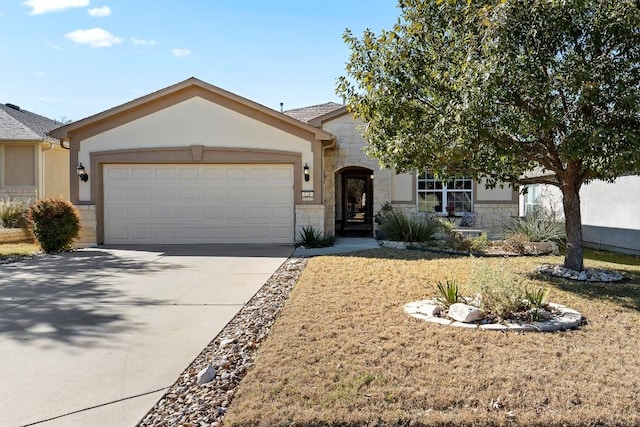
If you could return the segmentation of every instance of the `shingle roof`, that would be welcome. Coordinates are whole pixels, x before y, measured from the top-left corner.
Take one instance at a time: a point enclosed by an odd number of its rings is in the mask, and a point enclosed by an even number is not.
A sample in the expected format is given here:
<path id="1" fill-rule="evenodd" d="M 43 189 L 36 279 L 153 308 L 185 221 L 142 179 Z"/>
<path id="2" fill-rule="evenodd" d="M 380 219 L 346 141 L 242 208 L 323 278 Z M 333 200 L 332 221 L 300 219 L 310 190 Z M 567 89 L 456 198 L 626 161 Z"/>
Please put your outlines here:
<path id="1" fill-rule="evenodd" d="M 296 119 L 307 123 L 316 118 L 324 115 L 339 109 L 343 107 L 343 105 L 333 102 L 327 102 L 327 103 L 305 107 L 284 111 L 283 113 L 291 117 Z"/>
<path id="2" fill-rule="evenodd" d="M 58 140 L 47 135 L 48 132 L 62 125 L 61 123 L 43 116 L 21 109 L 10 104 L 0 104 L 0 140 L 18 140 L 58 142 Z"/>

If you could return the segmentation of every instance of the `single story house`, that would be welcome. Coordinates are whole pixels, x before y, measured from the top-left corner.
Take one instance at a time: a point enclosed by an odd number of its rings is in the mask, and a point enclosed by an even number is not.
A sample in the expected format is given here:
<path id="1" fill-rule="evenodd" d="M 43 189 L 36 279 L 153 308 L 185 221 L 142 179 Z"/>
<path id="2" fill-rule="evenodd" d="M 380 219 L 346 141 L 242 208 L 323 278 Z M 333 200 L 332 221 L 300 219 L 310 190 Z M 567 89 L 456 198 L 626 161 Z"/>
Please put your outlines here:
<path id="1" fill-rule="evenodd" d="M 269 243 L 292 244 L 299 230 L 307 224 L 326 232 L 372 231 L 373 216 L 386 202 L 410 212 L 439 210 L 443 214 L 448 205 L 456 206 L 456 212 L 473 211 L 479 214 L 477 227 L 498 230 L 504 218 L 518 214 L 518 193 L 510 189 L 487 190 L 481 184 L 462 178 L 447 183 L 436 180 L 429 172 L 397 174 L 392 170 L 381 169 L 376 161 L 365 156 L 362 151 L 365 142 L 357 131 L 361 123 L 340 104 L 331 103 L 283 112 L 276 111 L 197 79 L 190 79 L 54 130 L 49 134 L 69 144 L 71 156 L 70 175 L 74 176 L 80 164 L 88 176 L 87 180 L 71 179 L 71 199 L 80 209 L 85 230 L 79 245 L 151 243 Z"/>
<path id="2" fill-rule="evenodd" d="M 582 227 L 584 245 L 593 248 L 625 253 L 640 255 L 640 176 L 629 174 L 618 178 L 612 183 L 596 180 L 584 185 L 580 191 Z M 542 207 L 549 211 L 553 211 L 560 218 L 564 217 L 562 201 L 562 193 L 558 187 L 548 184 L 532 184 L 527 186 L 520 198 L 520 214 L 524 215 L 537 207 Z M 555 176 L 549 175 L 545 178 L 552 181 Z"/>
<path id="3" fill-rule="evenodd" d="M 25 110 L 16 105 L 8 103 L 0 105 L 0 198 L 14 198 L 34 201 L 41 198 L 61 196 L 69 199 L 69 151 L 61 146 L 58 139 L 47 135 L 47 132 L 59 127 L 62 123 Z"/>

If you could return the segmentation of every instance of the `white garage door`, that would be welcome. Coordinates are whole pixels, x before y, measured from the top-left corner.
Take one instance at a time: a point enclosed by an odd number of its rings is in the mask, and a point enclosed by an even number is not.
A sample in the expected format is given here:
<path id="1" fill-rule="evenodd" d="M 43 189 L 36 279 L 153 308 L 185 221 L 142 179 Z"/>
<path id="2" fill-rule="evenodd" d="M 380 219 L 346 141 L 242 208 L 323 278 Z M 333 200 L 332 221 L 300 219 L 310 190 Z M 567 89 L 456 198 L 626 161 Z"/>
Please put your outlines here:
<path id="1" fill-rule="evenodd" d="M 106 244 L 150 243 L 155 244 L 189 243 L 293 243 L 294 237 L 293 166 L 271 164 L 257 165 L 124 165 L 113 164 L 104 166 L 104 240 Z"/>

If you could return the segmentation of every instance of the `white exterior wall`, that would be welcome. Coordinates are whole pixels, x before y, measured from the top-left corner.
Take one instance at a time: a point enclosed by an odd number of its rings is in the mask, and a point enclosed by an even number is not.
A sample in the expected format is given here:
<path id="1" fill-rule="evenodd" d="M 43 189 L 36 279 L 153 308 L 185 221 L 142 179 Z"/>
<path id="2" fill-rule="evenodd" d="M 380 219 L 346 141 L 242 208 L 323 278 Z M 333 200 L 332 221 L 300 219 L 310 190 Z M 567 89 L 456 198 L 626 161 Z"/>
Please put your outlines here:
<path id="1" fill-rule="evenodd" d="M 627 253 L 640 254 L 640 175 L 631 175 L 618 178 L 613 184 L 602 181 L 594 181 L 583 186 L 580 192 L 583 239 L 586 246 Z M 549 185 L 541 185 L 541 195 L 542 205 L 553 210 L 563 219 L 562 195 L 559 188 Z"/>
<path id="2" fill-rule="evenodd" d="M 199 145 L 224 148 L 273 150 L 302 153 L 302 164 L 314 165 L 311 142 L 199 97 L 194 97 L 156 112 L 84 140 L 79 153 L 79 160 L 85 167 L 91 177 L 89 153 L 124 149 L 159 148 Z M 80 182 L 79 201 L 91 201 L 90 183 Z M 314 190 L 312 181 L 303 182 L 302 190 Z"/>
<path id="3" fill-rule="evenodd" d="M 325 229 L 331 233 L 335 233 L 336 203 L 336 172 L 346 167 L 353 166 L 368 168 L 372 170 L 374 175 L 373 190 L 373 214 L 377 213 L 385 201 L 392 202 L 392 175 L 396 175 L 392 171 L 385 169 L 381 169 L 377 160 L 368 157 L 363 153 L 363 148 L 366 144 L 360 133 L 359 129 L 364 123 L 360 120 L 355 120 L 351 114 L 345 114 L 323 124 L 322 129 L 336 136 L 337 140 L 336 147 L 327 151 L 324 166 L 324 189 L 326 212 Z"/>

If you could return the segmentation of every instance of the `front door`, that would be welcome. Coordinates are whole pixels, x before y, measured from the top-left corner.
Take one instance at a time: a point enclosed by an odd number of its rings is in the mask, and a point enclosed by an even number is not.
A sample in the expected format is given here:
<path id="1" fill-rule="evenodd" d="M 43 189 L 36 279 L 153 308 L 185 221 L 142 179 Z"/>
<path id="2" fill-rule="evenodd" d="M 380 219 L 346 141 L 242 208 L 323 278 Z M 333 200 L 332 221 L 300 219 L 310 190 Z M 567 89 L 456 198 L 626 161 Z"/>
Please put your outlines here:
<path id="1" fill-rule="evenodd" d="M 353 236 L 368 236 L 372 234 L 373 226 L 373 187 L 370 173 L 354 172 L 344 172 L 342 178 L 342 234 Z"/>

